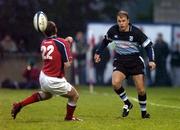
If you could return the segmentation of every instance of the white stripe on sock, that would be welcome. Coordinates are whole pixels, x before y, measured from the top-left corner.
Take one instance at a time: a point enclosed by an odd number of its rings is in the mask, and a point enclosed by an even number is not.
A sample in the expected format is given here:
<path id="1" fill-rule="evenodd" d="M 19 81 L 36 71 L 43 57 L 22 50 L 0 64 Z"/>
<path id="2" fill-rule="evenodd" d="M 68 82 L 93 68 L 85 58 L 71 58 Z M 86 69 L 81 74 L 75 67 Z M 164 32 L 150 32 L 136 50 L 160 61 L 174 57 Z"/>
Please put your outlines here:
<path id="1" fill-rule="evenodd" d="M 125 90 L 123 93 L 119 94 L 121 96 L 125 94 Z"/>
<path id="2" fill-rule="evenodd" d="M 70 103 L 70 100 L 67 104 L 70 106 L 74 107 L 75 105 L 76 107 L 76 103 L 75 103 L 71 101 Z"/>
<path id="3" fill-rule="evenodd" d="M 146 104 L 146 101 L 139 101 L 139 103 L 144 104 Z"/>

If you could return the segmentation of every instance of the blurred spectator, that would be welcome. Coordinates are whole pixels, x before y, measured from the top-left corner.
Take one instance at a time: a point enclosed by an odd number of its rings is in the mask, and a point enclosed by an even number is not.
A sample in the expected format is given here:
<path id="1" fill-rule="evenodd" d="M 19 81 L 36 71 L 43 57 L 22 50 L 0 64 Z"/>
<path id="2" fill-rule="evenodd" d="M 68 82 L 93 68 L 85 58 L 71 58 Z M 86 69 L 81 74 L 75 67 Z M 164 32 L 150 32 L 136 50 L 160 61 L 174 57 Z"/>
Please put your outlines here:
<path id="1" fill-rule="evenodd" d="M 25 44 L 26 44 L 24 39 L 22 38 L 21 38 L 17 45 L 18 48 L 18 52 L 22 53 L 26 53 L 27 51 Z"/>
<path id="2" fill-rule="evenodd" d="M 19 88 L 17 82 L 14 81 L 9 78 L 6 78 L 2 81 L 1 86 L 3 88 L 7 88 L 14 89 L 18 89 Z"/>
<path id="3" fill-rule="evenodd" d="M 4 55 L 4 50 L 1 44 L 0 45 L 0 59 L 3 59 Z M 0 60 L 0 62 L 1 62 L 1 61 Z"/>
<path id="4" fill-rule="evenodd" d="M 10 53 L 17 52 L 17 47 L 15 42 L 11 37 L 10 35 L 6 35 L 2 41 L 1 40 L 1 45 L 4 51 Z"/>
<path id="5" fill-rule="evenodd" d="M 171 60 L 170 60 L 172 71 L 172 82 L 173 86 L 179 86 L 180 88 L 180 79 L 179 81 L 180 73 L 180 44 L 176 43 L 178 44 L 175 44 L 175 48 L 172 50 L 171 55 Z"/>
<path id="6" fill-rule="evenodd" d="M 86 64 L 86 57 L 87 47 L 88 49 L 83 32 L 77 32 L 76 36 L 74 40 L 75 44 L 74 43 L 75 47 L 75 51 L 73 52 L 74 58 L 76 61 L 77 59 L 77 64 L 74 69 L 75 69 L 75 72 L 78 76 L 79 81 L 78 81 L 79 83 L 77 84 L 85 84 L 86 82 L 86 70 L 85 72 Z"/>
<path id="7" fill-rule="evenodd" d="M 40 87 L 39 83 L 39 79 L 40 69 L 39 69 L 35 66 L 35 62 L 33 61 L 29 61 L 29 63 L 25 69 L 22 75 L 25 79 L 27 81 L 19 83 L 19 87 L 21 88 L 30 89 L 36 89 Z"/>
<path id="8" fill-rule="evenodd" d="M 99 85 L 104 85 L 104 74 L 106 67 L 107 64 L 110 59 L 111 56 L 110 53 L 109 49 L 106 47 L 103 52 L 101 59 L 102 60 L 98 63 L 96 63 L 95 64 L 94 59 L 91 60 L 93 60 L 95 70 L 96 78 L 96 84 Z M 95 45 L 92 51 L 93 51 L 92 54 L 93 54 L 92 57 L 93 58 L 94 55 L 97 49 L 97 47 L 98 49 L 101 43 L 102 43 L 103 37 L 104 36 L 100 36 L 100 39 L 98 43 L 96 44 L 98 45 Z"/>
<path id="9" fill-rule="evenodd" d="M 158 86 L 167 86 L 171 85 L 170 77 L 167 71 L 166 64 L 167 58 L 170 51 L 169 52 L 168 44 L 164 41 L 163 36 L 161 33 L 159 33 L 155 42 L 154 48 L 155 54 L 156 67 L 155 74 L 155 85 Z"/>
<path id="10" fill-rule="evenodd" d="M 93 64 L 92 57 L 92 51 L 95 45 L 95 39 L 94 35 L 91 35 L 91 39 L 90 37 L 87 41 L 88 49 L 86 55 L 86 80 L 89 86 L 89 92 L 92 93 L 94 92 L 95 75 Z"/>

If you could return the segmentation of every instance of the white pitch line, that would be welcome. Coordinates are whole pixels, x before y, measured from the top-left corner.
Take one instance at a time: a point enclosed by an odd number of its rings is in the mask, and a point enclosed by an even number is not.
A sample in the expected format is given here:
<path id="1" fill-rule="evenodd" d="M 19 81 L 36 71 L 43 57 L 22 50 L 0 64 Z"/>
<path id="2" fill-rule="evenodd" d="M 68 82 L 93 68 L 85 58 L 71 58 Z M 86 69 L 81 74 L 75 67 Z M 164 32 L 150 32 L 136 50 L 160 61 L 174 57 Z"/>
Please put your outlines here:
<path id="1" fill-rule="evenodd" d="M 161 107 L 170 108 L 180 109 L 180 107 L 176 106 L 172 106 L 168 105 L 158 104 L 150 102 L 148 102 L 150 105 L 155 106 Z M 134 98 L 135 97 L 131 97 L 129 98 L 136 102 L 138 102 L 138 99 Z"/>
<path id="2" fill-rule="evenodd" d="M 160 104 L 153 103 L 148 101 L 148 105 L 149 104 L 153 106 L 163 107 L 168 108 L 180 109 L 180 107 L 178 106 L 173 106 Z M 137 98 L 131 97 L 130 98 L 130 99 L 136 102 L 139 102 Z M 104 96 L 112 95 L 108 93 L 103 93 Z M 92 94 L 101 94 L 96 92 L 95 92 Z"/>

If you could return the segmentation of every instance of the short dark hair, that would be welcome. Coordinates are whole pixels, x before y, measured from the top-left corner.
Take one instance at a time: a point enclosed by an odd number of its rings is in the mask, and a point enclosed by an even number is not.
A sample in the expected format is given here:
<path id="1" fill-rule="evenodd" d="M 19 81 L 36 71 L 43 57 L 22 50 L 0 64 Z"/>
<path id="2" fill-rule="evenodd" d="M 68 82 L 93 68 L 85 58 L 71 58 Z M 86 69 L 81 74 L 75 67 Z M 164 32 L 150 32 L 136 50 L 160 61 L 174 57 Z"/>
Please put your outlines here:
<path id="1" fill-rule="evenodd" d="M 49 37 L 56 34 L 57 33 L 57 29 L 56 24 L 52 21 L 48 21 L 46 30 L 44 32 L 45 35 Z"/>
<path id="2" fill-rule="evenodd" d="M 118 10 L 117 16 L 121 16 L 119 17 L 124 16 L 126 16 L 128 20 L 129 18 L 129 16 L 127 11 L 121 10 L 119 12 Z"/>

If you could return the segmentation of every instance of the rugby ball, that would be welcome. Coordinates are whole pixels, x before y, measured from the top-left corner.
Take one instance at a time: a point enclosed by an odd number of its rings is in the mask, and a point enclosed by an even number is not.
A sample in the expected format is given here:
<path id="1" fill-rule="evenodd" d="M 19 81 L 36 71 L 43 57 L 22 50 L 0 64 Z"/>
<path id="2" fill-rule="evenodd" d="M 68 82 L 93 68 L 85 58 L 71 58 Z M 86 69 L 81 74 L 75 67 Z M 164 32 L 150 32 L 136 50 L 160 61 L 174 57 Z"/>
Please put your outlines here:
<path id="1" fill-rule="evenodd" d="M 35 29 L 40 32 L 44 32 L 46 29 L 48 21 L 47 17 L 45 13 L 41 11 L 37 12 L 34 16 L 33 20 L 33 24 Z"/>

